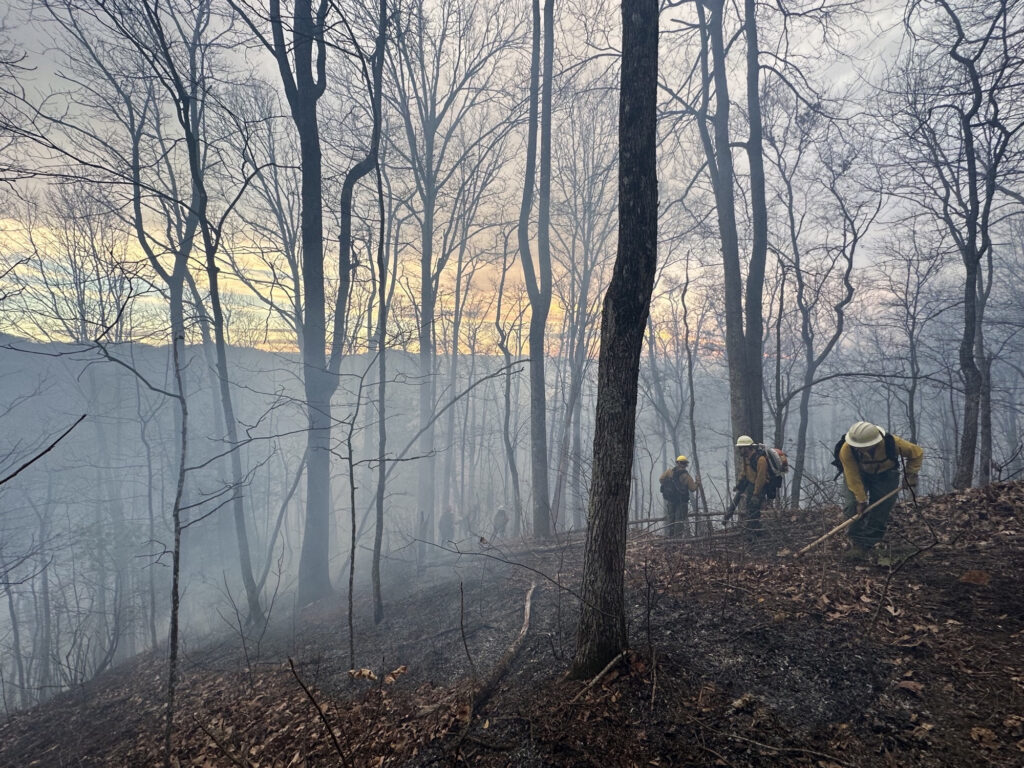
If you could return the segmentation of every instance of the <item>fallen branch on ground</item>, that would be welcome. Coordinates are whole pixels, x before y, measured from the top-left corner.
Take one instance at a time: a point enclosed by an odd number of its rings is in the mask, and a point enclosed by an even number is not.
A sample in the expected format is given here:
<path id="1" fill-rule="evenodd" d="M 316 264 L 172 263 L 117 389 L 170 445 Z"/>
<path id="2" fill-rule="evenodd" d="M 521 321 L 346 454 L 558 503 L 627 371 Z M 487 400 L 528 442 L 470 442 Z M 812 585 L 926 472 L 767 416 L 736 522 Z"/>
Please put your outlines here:
<path id="1" fill-rule="evenodd" d="M 231 749 L 209 729 L 193 714 L 193 720 L 197 726 L 212 740 L 215 745 L 232 763 L 240 768 L 253 768 L 252 763 L 247 760 L 244 756 L 236 756 Z"/>
<path id="2" fill-rule="evenodd" d="M 597 684 L 629 651 L 623 651 L 614 658 L 582 689 L 574 696 L 570 703 L 574 703 L 587 691 Z"/>
<path id="3" fill-rule="evenodd" d="M 469 732 L 472 726 L 474 714 L 482 708 L 493 694 L 502 678 L 519 652 L 522 646 L 529 629 L 531 616 L 532 596 L 536 587 L 536 582 L 532 582 L 526 596 L 524 606 L 524 616 L 522 625 L 516 637 L 484 681 L 471 692 L 466 723 L 453 750 L 453 754 L 458 755 L 467 740 L 476 741 L 470 737 Z"/>
<path id="4" fill-rule="evenodd" d="M 530 625 L 532 598 L 537 583 L 533 582 L 530 587 L 525 597 L 523 623 L 517 636 L 487 677 L 473 694 L 470 707 L 470 723 L 474 713 L 484 705 L 493 693 L 498 683 L 507 671 L 523 644 Z"/>
<path id="5" fill-rule="evenodd" d="M 823 758 L 839 766 L 849 766 L 850 764 L 833 755 L 801 747 L 781 747 L 768 744 L 717 729 L 693 717 L 687 717 L 691 722 L 711 732 L 726 738 L 750 744 L 763 749 L 771 750 L 778 753 L 798 753 Z"/>
<path id="6" fill-rule="evenodd" d="M 290 657 L 288 660 L 289 666 L 294 677 L 317 712 L 330 737 L 335 751 L 347 768 L 353 768 L 352 762 L 343 750 L 331 725 L 322 707 L 298 674 L 293 661 Z"/>

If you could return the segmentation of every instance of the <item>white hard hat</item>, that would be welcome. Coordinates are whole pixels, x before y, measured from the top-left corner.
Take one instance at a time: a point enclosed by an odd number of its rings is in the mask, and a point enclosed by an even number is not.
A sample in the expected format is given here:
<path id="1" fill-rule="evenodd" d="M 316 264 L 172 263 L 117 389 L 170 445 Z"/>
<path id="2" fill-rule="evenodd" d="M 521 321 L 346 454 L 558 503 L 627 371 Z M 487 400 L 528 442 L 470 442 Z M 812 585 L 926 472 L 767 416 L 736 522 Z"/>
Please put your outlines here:
<path id="1" fill-rule="evenodd" d="M 746 435 L 742 435 L 737 438 L 735 446 L 738 447 L 748 447 L 754 445 L 754 441 L 750 436 Z"/>
<path id="2" fill-rule="evenodd" d="M 864 421 L 860 421 L 853 424 L 846 434 L 845 439 L 846 443 L 855 448 L 864 448 L 872 446 L 882 441 L 884 433 L 883 429 L 873 424 Z"/>

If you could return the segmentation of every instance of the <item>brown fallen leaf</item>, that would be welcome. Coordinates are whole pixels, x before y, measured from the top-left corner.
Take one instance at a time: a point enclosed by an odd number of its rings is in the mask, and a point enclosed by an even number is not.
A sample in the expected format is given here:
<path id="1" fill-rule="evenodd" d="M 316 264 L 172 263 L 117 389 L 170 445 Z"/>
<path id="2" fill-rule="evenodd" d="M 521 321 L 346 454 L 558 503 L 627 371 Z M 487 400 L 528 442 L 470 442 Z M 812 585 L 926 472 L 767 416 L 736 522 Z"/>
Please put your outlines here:
<path id="1" fill-rule="evenodd" d="M 991 582 L 991 577 L 989 573 L 983 570 L 968 570 L 963 573 L 959 579 L 961 583 L 969 584 L 979 586 L 986 586 Z"/>
<path id="2" fill-rule="evenodd" d="M 917 695 L 921 695 L 924 689 L 924 684 L 911 680 L 902 680 L 897 685 L 897 687 L 913 692 Z"/>
<path id="3" fill-rule="evenodd" d="M 970 735 L 972 740 L 987 748 L 993 748 L 997 747 L 999 743 L 998 738 L 994 732 L 988 728 L 975 726 L 971 728 Z"/>
<path id="4" fill-rule="evenodd" d="M 748 692 L 732 702 L 731 706 L 734 710 L 741 711 L 750 707 L 757 702 L 757 698 L 753 694 Z"/>

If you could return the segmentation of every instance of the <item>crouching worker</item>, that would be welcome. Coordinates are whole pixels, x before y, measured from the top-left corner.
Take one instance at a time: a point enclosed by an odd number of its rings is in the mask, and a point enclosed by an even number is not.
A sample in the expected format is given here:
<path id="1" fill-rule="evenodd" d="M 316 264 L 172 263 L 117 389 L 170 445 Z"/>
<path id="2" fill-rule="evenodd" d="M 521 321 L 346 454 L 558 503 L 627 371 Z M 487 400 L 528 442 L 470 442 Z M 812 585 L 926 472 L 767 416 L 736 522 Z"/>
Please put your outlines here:
<path id="1" fill-rule="evenodd" d="M 904 487 L 915 489 L 923 460 L 923 448 L 900 438 L 873 424 L 864 421 L 853 424 L 834 449 L 834 463 L 844 477 L 843 492 L 846 516 L 850 518 L 863 512 L 872 504 L 898 489 L 900 480 L 900 468 L 901 458 L 905 460 Z M 846 556 L 849 560 L 858 561 L 866 559 L 872 547 L 883 538 L 896 498 L 894 494 L 849 526 L 851 546 Z"/>
<path id="2" fill-rule="evenodd" d="M 686 456 L 681 455 L 677 457 L 675 465 L 667 469 L 659 478 L 661 493 L 665 501 L 666 518 L 668 525 L 668 536 L 677 537 L 687 534 L 690 493 L 697 490 L 700 481 L 695 479 L 688 473 L 688 460 Z"/>

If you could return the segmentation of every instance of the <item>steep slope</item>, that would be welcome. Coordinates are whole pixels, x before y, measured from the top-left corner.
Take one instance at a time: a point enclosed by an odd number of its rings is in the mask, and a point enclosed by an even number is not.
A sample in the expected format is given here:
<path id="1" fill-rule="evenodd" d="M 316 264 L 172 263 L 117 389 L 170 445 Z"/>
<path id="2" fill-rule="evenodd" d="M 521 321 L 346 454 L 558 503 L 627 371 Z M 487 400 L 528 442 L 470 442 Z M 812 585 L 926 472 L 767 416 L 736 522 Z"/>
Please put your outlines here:
<path id="1" fill-rule="evenodd" d="M 907 502 L 893 515 L 892 551 L 877 565 L 850 566 L 838 560 L 841 541 L 831 541 L 799 560 L 778 551 L 809 540 L 839 520 L 836 509 L 798 515 L 779 513 L 764 540 L 750 548 L 735 535 L 682 543 L 642 537 L 631 541 L 628 574 L 632 650 L 590 687 L 562 678 L 572 650 L 580 547 L 577 540 L 541 552 L 488 548 L 458 557 L 444 552 L 425 574 L 408 577 L 418 588 L 388 606 L 391 619 L 380 626 L 357 620 L 356 677 L 350 676 L 344 617 L 338 605 L 322 605 L 275 623 L 263 637 L 194 646 L 188 651 L 176 737 L 178 764 L 199 766 L 558 765 L 644 766 L 695 765 L 903 766 L 1022 765 L 1024 757 L 1024 484 L 998 484 L 986 489 Z M 0 725 L 0 766 L 152 765 L 159 761 L 162 663 L 146 657 Z M 493 669 L 522 626 L 524 597 L 535 582 L 529 633 L 488 702 L 469 718 L 473 686 Z M 371 616 L 369 605 L 358 605 L 359 616 Z"/>

